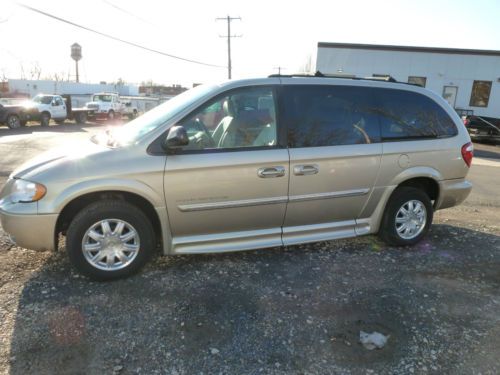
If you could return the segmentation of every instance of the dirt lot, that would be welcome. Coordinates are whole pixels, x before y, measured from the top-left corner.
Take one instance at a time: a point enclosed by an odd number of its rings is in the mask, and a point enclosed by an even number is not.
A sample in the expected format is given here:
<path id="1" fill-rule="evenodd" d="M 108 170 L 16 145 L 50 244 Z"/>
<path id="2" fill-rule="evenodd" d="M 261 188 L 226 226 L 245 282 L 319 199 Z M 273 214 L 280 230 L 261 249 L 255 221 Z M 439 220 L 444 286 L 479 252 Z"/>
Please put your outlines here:
<path id="1" fill-rule="evenodd" d="M 438 212 L 428 238 L 413 248 L 387 247 L 374 236 L 347 240 L 223 255 L 159 257 L 134 278 L 108 283 L 96 283 L 80 277 L 71 270 L 62 248 L 58 253 L 36 252 L 11 246 L 4 233 L 0 231 L 0 373 L 12 374 L 289 374 L 498 374 L 500 370 L 500 199 L 497 195 L 500 178 L 500 154 L 495 146 L 481 146 L 484 159 L 471 170 L 471 180 L 478 187 L 463 206 Z M 65 132 L 52 127 L 41 136 L 32 128 L 18 134 L 0 133 L 0 149 L 7 159 L 0 163 L 0 186 L 15 165 L 35 152 L 95 130 L 77 127 Z M 369 351 L 358 343 L 360 330 L 391 335 L 384 349 Z M 21 148 L 24 152 L 17 159 L 13 154 Z"/>

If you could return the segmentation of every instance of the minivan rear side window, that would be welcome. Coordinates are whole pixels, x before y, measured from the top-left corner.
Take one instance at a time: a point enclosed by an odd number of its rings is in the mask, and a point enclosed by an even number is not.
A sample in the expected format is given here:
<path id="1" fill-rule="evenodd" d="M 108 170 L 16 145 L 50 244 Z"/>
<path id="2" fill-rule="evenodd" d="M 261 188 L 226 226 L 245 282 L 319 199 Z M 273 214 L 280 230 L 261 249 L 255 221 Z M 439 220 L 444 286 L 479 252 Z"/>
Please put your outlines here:
<path id="1" fill-rule="evenodd" d="M 286 85 L 283 91 L 283 121 L 286 125 L 288 130 L 288 141 L 289 147 L 312 147 L 359 144 L 364 144 L 380 142 L 380 131 L 377 116 L 377 109 L 372 100 L 372 90 L 366 87 L 327 85 Z"/>
<path id="2" fill-rule="evenodd" d="M 449 137 L 457 134 L 457 129 L 453 121 L 443 108 L 431 99 L 421 94 L 409 91 L 392 89 L 376 89 L 375 97 L 380 107 L 381 135 L 383 141 L 396 141 L 409 139 Z"/>

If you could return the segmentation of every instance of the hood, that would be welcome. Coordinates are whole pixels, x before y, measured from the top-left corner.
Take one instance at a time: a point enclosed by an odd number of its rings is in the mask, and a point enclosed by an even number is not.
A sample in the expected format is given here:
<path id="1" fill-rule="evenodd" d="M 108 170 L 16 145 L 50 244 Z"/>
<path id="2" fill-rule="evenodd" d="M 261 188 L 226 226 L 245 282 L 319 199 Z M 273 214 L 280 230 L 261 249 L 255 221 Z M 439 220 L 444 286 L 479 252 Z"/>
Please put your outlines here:
<path id="1" fill-rule="evenodd" d="M 39 104 L 40 106 L 41 104 L 42 103 L 37 103 L 31 100 L 25 100 L 27 101 L 23 101 L 19 106 L 24 107 L 22 108 L 28 109 L 37 108 Z"/>
<path id="2" fill-rule="evenodd" d="M 109 149 L 108 147 L 88 141 L 86 141 L 73 143 L 41 154 L 29 160 L 14 170 L 10 176 L 12 178 L 24 178 L 28 179 L 32 176 L 58 163 L 65 161 L 80 159 Z"/>

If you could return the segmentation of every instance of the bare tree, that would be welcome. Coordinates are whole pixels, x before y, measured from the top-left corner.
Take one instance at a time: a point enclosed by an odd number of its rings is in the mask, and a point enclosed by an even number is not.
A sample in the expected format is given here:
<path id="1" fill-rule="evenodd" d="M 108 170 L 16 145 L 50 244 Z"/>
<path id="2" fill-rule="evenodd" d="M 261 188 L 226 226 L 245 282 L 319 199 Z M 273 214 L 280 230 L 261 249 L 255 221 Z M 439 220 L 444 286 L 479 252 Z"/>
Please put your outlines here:
<path id="1" fill-rule="evenodd" d="M 21 75 L 21 79 L 24 79 L 22 80 L 26 79 L 25 68 L 24 70 L 24 65 L 21 61 L 19 64 L 20 64 Z"/>
<path id="2" fill-rule="evenodd" d="M 34 80 L 39 80 L 42 72 L 42 70 L 38 62 L 33 62 L 35 63 L 32 63 L 29 73 L 29 79 Z"/>
<path id="3" fill-rule="evenodd" d="M 312 56 L 309 54 L 304 62 L 299 68 L 299 72 L 307 74 L 308 73 L 313 73 L 312 71 L 313 67 Z"/>

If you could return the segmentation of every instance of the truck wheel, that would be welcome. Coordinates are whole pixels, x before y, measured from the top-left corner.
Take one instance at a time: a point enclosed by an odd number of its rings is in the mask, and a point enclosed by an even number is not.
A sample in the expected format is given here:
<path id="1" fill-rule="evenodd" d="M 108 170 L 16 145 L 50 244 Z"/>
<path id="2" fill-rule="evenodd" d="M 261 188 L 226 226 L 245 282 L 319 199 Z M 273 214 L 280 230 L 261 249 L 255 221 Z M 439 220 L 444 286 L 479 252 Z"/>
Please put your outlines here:
<path id="1" fill-rule="evenodd" d="M 115 118 L 115 112 L 112 110 L 111 109 L 108 113 L 107 117 L 109 121 L 113 121 Z"/>
<path id="2" fill-rule="evenodd" d="M 10 129 L 17 129 L 21 127 L 21 122 L 18 116 L 16 115 L 9 115 L 7 118 L 7 124 Z"/>
<path id="3" fill-rule="evenodd" d="M 77 124 L 81 125 L 86 123 L 87 119 L 87 114 L 84 112 L 80 112 L 82 113 L 77 113 L 77 115 L 75 117 Z"/>
<path id="4" fill-rule="evenodd" d="M 134 109 L 132 113 L 128 114 L 129 121 L 130 120 L 135 119 L 137 116 L 137 110 Z"/>
<path id="5" fill-rule="evenodd" d="M 40 116 L 40 125 L 43 126 L 49 126 L 50 118 L 51 118 L 50 113 L 46 112 L 43 112 Z"/>
<path id="6" fill-rule="evenodd" d="M 390 245 L 399 246 L 406 246 L 413 245 L 420 241 L 427 233 L 431 225 L 433 217 L 433 209 L 432 204 L 427 194 L 419 189 L 411 187 L 400 187 L 395 190 L 387 204 L 381 224 L 379 235 L 384 241 Z"/>
<path id="7" fill-rule="evenodd" d="M 156 242 L 153 227 L 148 217 L 137 207 L 124 201 L 112 200 L 105 200 L 91 204 L 79 212 L 72 221 L 67 231 L 66 246 L 69 259 L 78 271 L 94 280 L 103 281 L 126 277 L 138 271 L 149 259 L 154 251 Z"/>

